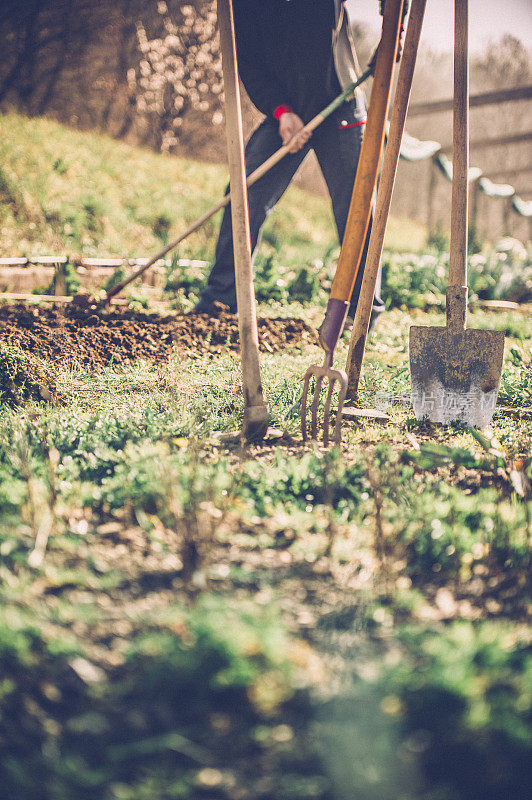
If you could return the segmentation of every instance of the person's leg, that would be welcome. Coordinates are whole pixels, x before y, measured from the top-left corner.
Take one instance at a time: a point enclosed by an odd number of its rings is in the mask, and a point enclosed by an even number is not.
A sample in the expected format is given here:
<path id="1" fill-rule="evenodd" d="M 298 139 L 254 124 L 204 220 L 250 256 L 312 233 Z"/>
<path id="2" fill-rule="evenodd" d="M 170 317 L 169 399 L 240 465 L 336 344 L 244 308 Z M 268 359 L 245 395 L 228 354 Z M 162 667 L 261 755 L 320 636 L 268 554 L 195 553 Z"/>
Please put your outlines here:
<path id="1" fill-rule="evenodd" d="M 248 200 L 250 223 L 251 247 L 254 255 L 261 229 L 268 214 L 282 196 L 309 149 L 308 145 L 295 154 L 288 154 L 267 173 L 248 189 Z M 225 208 L 216 247 L 214 263 L 206 287 L 202 293 L 197 309 L 208 311 L 215 300 L 227 304 L 232 311 L 236 311 L 236 293 L 231 215 L 230 205 Z M 282 144 L 278 131 L 278 124 L 267 118 L 253 133 L 246 147 L 245 154 L 247 176 L 251 173 L 276 151 Z"/>
<path id="2" fill-rule="evenodd" d="M 331 196 L 333 210 L 339 238 L 342 243 L 352 195 L 356 171 L 359 159 L 364 129 L 363 125 L 356 124 L 351 104 L 346 104 L 328 119 L 315 134 L 313 145 Z M 348 315 L 353 317 L 355 313 L 361 285 L 371 230 L 371 218 L 370 220 L 359 270 L 351 298 Z M 370 324 L 373 325 L 377 317 L 384 309 L 384 304 L 380 296 L 381 276 L 379 269 Z"/>

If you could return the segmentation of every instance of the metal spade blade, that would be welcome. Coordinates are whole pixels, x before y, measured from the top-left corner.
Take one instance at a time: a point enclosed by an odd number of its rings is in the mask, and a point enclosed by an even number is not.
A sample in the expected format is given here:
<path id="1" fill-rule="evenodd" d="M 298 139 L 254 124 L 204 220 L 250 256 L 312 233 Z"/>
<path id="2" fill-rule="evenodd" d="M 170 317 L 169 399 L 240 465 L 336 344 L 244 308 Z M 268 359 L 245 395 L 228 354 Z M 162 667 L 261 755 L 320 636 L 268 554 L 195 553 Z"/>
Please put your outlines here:
<path id="1" fill-rule="evenodd" d="M 428 418 L 431 422 L 445 424 L 458 421 L 481 428 L 489 424 L 495 409 L 502 368 L 504 348 L 504 332 L 475 329 L 454 328 L 449 325 L 449 304 L 454 303 L 449 289 L 447 300 L 448 304 L 448 321 L 446 327 L 411 326 L 409 347 L 412 399 L 414 412 L 417 419 Z M 460 304 L 461 300 L 454 291 L 454 300 Z"/>

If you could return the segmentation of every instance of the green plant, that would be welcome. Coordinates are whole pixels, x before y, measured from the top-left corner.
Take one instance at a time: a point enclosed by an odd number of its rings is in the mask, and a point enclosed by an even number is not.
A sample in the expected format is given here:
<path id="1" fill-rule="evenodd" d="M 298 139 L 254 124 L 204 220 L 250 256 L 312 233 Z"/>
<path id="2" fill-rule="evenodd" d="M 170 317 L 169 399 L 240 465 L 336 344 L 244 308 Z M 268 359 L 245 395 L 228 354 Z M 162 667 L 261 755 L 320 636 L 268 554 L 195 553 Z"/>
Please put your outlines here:
<path id="1" fill-rule="evenodd" d="M 231 758 L 232 749 L 223 728 L 218 732 L 211 722 L 217 718 L 251 739 L 253 730 L 260 724 L 265 732 L 274 725 L 278 709 L 294 692 L 286 650 L 287 643 L 275 612 L 261 610 L 249 603 L 240 604 L 204 598 L 190 611 L 171 603 L 157 617 L 141 616 L 129 642 L 123 642 L 119 667 L 104 670 L 74 637 L 61 636 L 60 629 L 48 620 L 43 633 L 41 620 L 25 613 L 0 614 L 0 735 L 8 754 L 0 766 L 0 782 L 9 800 L 28 800 L 37 796 L 51 800 L 74 797 L 87 800 L 98 796 L 107 800 L 127 796 L 135 798 L 176 797 L 175 790 L 166 795 L 165 787 L 181 785 L 178 797 L 191 797 L 198 769 Z M 269 696 L 261 692 L 261 681 L 267 682 L 273 676 L 277 687 Z M 113 792 L 120 784 L 132 794 Z"/>
<path id="2" fill-rule="evenodd" d="M 36 294 L 59 294 L 69 296 L 73 296 L 77 294 L 81 286 L 81 281 L 74 265 L 67 261 L 65 264 L 57 264 L 51 283 L 41 291 L 38 287 L 35 291 Z"/>
<path id="3" fill-rule="evenodd" d="M 205 275 L 201 273 L 196 269 L 185 263 L 180 258 L 179 253 L 175 253 L 172 257 L 170 265 L 166 267 L 166 277 L 165 290 L 174 293 L 182 292 L 185 297 L 191 296 L 198 297 L 205 283 Z"/>
<path id="4" fill-rule="evenodd" d="M 505 361 L 499 390 L 498 403 L 517 407 L 530 407 L 532 404 L 532 361 L 530 355 L 525 352 L 524 348 L 514 347 L 510 348 L 509 356 Z"/>
<path id="5" fill-rule="evenodd" d="M 126 273 L 124 266 L 119 266 L 114 269 L 111 275 L 105 283 L 102 288 L 107 292 L 126 278 Z"/>
<path id="6" fill-rule="evenodd" d="M 418 308 L 423 309 L 432 305 L 441 307 L 444 303 L 448 271 L 448 254 L 444 252 L 434 255 L 399 254 L 386 252 L 382 264 L 383 287 L 382 291 L 387 307 Z M 468 284 L 471 299 L 526 299 L 530 290 L 532 266 L 518 257 L 510 258 L 507 253 L 492 251 L 486 255 L 478 253 L 470 255 L 468 262 Z"/>
<path id="7" fill-rule="evenodd" d="M 475 225 L 470 223 L 468 227 L 468 254 L 471 255 L 480 253 L 483 249 L 484 244 L 481 239 L 478 229 Z"/>
<path id="8" fill-rule="evenodd" d="M 31 400 L 55 402 L 60 397 L 57 385 L 57 372 L 52 365 L 36 356 L 22 350 L 18 346 L 4 342 L 0 342 L 0 398 L 1 402 L 11 406 L 17 406 Z"/>
<path id="9" fill-rule="evenodd" d="M 505 800 L 510 797 L 524 799 L 529 785 L 529 767 L 531 757 L 532 721 L 530 716 L 532 677 L 532 657 L 525 637 L 506 623 L 486 623 L 455 622 L 446 629 L 405 628 L 397 634 L 404 647 L 402 663 L 389 671 L 385 681 L 388 696 L 398 693 L 399 705 L 385 704 L 398 716 L 405 743 L 410 742 L 421 766 L 428 791 L 443 792 L 439 796 L 471 800 Z"/>
<path id="10" fill-rule="evenodd" d="M 53 168 L 57 173 L 61 175 L 65 174 L 68 170 L 68 166 L 61 157 L 60 157 L 55 160 L 53 164 Z"/>
<path id="11" fill-rule="evenodd" d="M 160 239 L 163 245 L 168 244 L 168 237 L 172 222 L 169 216 L 165 214 L 160 214 L 153 220 L 152 227 L 153 233 Z"/>
<path id="12" fill-rule="evenodd" d="M 449 251 L 449 235 L 443 228 L 442 220 L 438 220 L 434 228 L 430 229 L 427 241 L 427 245 L 434 248 L 439 255 Z"/>
<path id="13" fill-rule="evenodd" d="M 298 302 L 303 304 L 312 302 L 316 300 L 319 290 L 319 282 L 317 273 L 305 267 L 301 267 L 293 279 L 288 286 L 288 295 L 291 301 Z"/>
<path id="14" fill-rule="evenodd" d="M 103 220 L 106 211 L 104 201 L 100 198 L 88 197 L 83 200 L 81 205 L 85 215 L 85 225 L 88 231 L 92 233 L 101 233 L 103 230 Z"/>
<path id="15" fill-rule="evenodd" d="M 429 485 L 417 496 L 411 495 L 396 507 L 394 515 L 400 541 L 406 546 L 408 557 L 408 570 L 410 574 L 419 578 L 429 579 L 437 575 L 458 575 L 463 565 L 469 570 L 471 564 L 491 558 L 501 566 L 526 568 L 530 559 L 527 529 L 527 516 L 531 510 L 526 505 L 498 498 L 496 490 L 492 488 L 479 489 L 474 496 L 466 494 L 459 488 L 440 481 Z"/>
<path id="16" fill-rule="evenodd" d="M 386 300 L 387 307 L 416 308 L 422 308 L 433 305 L 440 306 L 443 301 L 447 269 L 447 262 L 446 258 L 429 255 L 397 254 L 385 253 L 382 264 L 382 293 Z"/>
<path id="17" fill-rule="evenodd" d="M 255 274 L 255 291 L 257 302 L 263 302 L 280 301 L 286 299 L 287 294 L 285 281 L 280 276 L 277 260 L 274 255 L 270 255 L 263 258 L 257 259 Z"/>

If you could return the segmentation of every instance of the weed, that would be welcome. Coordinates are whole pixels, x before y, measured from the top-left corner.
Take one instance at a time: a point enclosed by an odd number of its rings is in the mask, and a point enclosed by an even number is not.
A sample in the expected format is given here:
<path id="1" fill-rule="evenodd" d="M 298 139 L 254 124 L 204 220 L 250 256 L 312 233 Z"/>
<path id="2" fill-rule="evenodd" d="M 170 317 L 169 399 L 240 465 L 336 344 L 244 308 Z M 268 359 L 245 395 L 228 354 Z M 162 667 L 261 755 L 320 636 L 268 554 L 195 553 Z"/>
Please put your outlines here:
<path id="1" fill-rule="evenodd" d="M 82 207 L 85 214 L 85 227 L 91 234 L 103 232 L 103 218 L 105 215 L 105 206 L 102 200 L 91 197 L 88 197 L 82 201 Z"/>
<path id="2" fill-rule="evenodd" d="M 473 255 L 482 252 L 484 245 L 480 237 L 480 234 L 478 229 L 474 224 L 470 223 L 468 227 L 468 254 Z"/>
<path id="3" fill-rule="evenodd" d="M 496 490 L 491 488 L 478 490 L 474 496 L 465 494 L 460 488 L 438 481 L 425 488 L 415 499 L 411 494 L 408 501 L 395 508 L 395 521 L 400 539 L 407 547 L 410 574 L 420 576 L 459 575 L 462 568 L 467 572 L 475 562 L 480 562 L 492 556 L 501 567 L 510 566 L 526 567 L 529 561 L 529 545 L 527 531 L 527 504 L 498 499 Z"/>
<path id="4" fill-rule="evenodd" d="M 402 665 L 388 671 L 385 681 L 389 698 L 396 692 L 399 702 L 394 710 L 399 718 L 404 740 L 416 752 L 428 789 L 474 800 L 524 797 L 529 779 L 527 763 L 530 756 L 531 722 L 528 710 L 532 699 L 530 678 L 532 662 L 526 638 L 508 624 L 456 622 L 445 630 L 404 629 L 397 634 L 404 647 Z"/>
<path id="5" fill-rule="evenodd" d="M 53 164 L 53 168 L 57 173 L 61 175 L 65 174 L 68 170 L 68 166 L 63 159 L 60 157 L 55 160 Z"/>
<path id="6" fill-rule="evenodd" d="M 427 241 L 427 245 L 434 248 L 439 255 L 449 251 L 449 235 L 445 232 L 441 221 L 439 220 L 433 229 L 429 233 Z"/>
<path id="7" fill-rule="evenodd" d="M 532 361 L 530 356 L 525 353 L 524 348 L 514 347 L 510 349 L 509 356 L 505 361 L 498 397 L 498 402 L 505 405 L 519 407 L 532 407 Z"/>
<path id="8" fill-rule="evenodd" d="M 60 396 L 57 385 L 57 372 L 49 363 L 40 358 L 25 351 L 14 345 L 4 342 L 0 342 L 0 398 L 1 402 L 14 407 L 29 401 L 43 401 L 56 402 Z"/>
<path id="9" fill-rule="evenodd" d="M 444 305 L 448 271 L 448 253 L 436 255 L 395 254 L 386 252 L 382 264 L 383 286 L 382 293 L 386 300 L 387 307 L 420 308 Z M 511 259 L 507 254 L 493 251 L 486 255 L 476 254 L 469 257 L 468 270 L 469 299 L 510 300 L 526 300 L 532 269 L 528 260 L 524 262 L 518 258 Z"/>
<path id="10" fill-rule="evenodd" d="M 168 237 L 172 222 L 169 216 L 165 214 L 159 214 L 154 220 L 152 224 L 152 230 L 156 237 L 160 239 L 163 245 L 168 244 Z"/>
<path id="11" fill-rule="evenodd" d="M 318 294 L 319 288 L 318 277 L 316 273 L 306 268 L 301 268 L 290 283 L 288 287 L 288 294 L 292 302 L 298 302 L 303 304 L 312 302 Z"/>
<path id="12" fill-rule="evenodd" d="M 0 777 L 5 794 L 14 800 L 26 800 L 39 794 L 50 798 L 67 797 L 124 797 L 123 792 L 115 794 L 112 787 L 133 787 L 131 797 L 157 796 L 168 796 L 163 787 L 180 783 L 180 796 L 193 798 L 194 777 L 201 767 L 219 764 L 232 750 L 223 744 L 227 729 L 251 734 L 255 726 L 273 727 L 278 709 L 294 693 L 284 639 L 275 613 L 207 598 L 189 613 L 171 604 L 158 617 L 141 616 L 135 634 L 123 644 L 119 666 L 107 674 L 74 637 L 61 641 L 55 637 L 55 626 L 48 622 L 44 633 L 38 621 L 21 613 L 7 615 L 0 611 L 0 660 L 3 680 L 0 701 L 0 733 L 4 742 L 9 742 L 9 756 L 0 767 Z M 268 695 L 262 691 L 261 680 L 266 673 L 275 678 L 276 690 Z M 216 713 L 225 724 L 218 732 L 211 725 Z"/>
<path id="13" fill-rule="evenodd" d="M 126 272 L 124 266 L 119 266 L 114 269 L 113 272 L 103 286 L 103 290 L 107 292 L 115 286 L 124 280 L 126 276 Z"/>
<path id="14" fill-rule="evenodd" d="M 18 197 L 18 193 L 12 179 L 5 170 L 0 168 L 0 195 L 5 203 L 13 207 L 14 212 L 17 213 Z"/>
<path id="15" fill-rule="evenodd" d="M 73 250 L 93 255 L 116 254 L 125 257 L 139 257 L 159 248 L 168 222 L 183 230 L 222 198 L 227 176 L 225 167 L 160 155 L 90 132 L 75 131 L 48 119 L 27 119 L 15 113 L 7 113 L 0 120 L 4 181 L 11 208 L 3 223 L 3 251 L 15 253 L 35 243 L 37 234 L 44 249 L 57 250 L 59 234 Z M 275 249 L 281 265 L 299 268 L 338 246 L 330 207 L 325 199 L 291 187 L 267 220 L 260 249 L 267 257 Z M 219 214 L 183 243 L 181 257 L 212 260 L 220 219 Z M 390 220 L 388 246 L 402 247 L 404 242 L 422 244 L 425 237 L 423 227 L 405 220 Z M 27 214 L 18 186 L 19 177 L 29 196 L 39 198 L 42 206 L 54 210 L 61 224 L 35 224 L 37 214 Z M 14 160 L 21 174 L 12 176 L 6 165 Z M 128 174 L 124 176 L 124 164 L 128 164 Z M 158 218 L 164 220 L 162 226 L 155 224 Z M 89 197 L 86 189 L 91 180 Z"/>
<path id="16" fill-rule="evenodd" d="M 66 296 L 73 296 L 77 294 L 81 286 L 81 282 L 74 265 L 73 266 L 68 260 L 65 264 L 57 264 L 51 283 L 42 290 L 36 290 L 36 293 L 51 294 Z"/>
<path id="17" fill-rule="evenodd" d="M 270 255 L 260 260 L 255 271 L 255 291 L 257 302 L 281 300 L 286 298 L 286 290 L 284 280 L 280 277 L 278 268 L 274 256 Z"/>
<path id="18" fill-rule="evenodd" d="M 166 268 L 166 279 L 165 290 L 170 293 L 181 294 L 187 298 L 191 297 L 197 299 L 205 283 L 205 275 L 198 272 L 198 270 L 182 263 L 178 253 L 172 256 L 171 265 Z"/>
<path id="19" fill-rule="evenodd" d="M 472 800 L 521 797 L 529 751 L 530 661 L 526 628 L 532 508 L 525 494 L 532 475 L 530 451 L 530 331 L 526 317 L 472 312 L 471 327 L 503 327 L 509 338 L 499 401 L 513 409 L 495 414 L 492 437 L 458 426 L 439 428 L 409 422 L 407 409 L 391 403 L 387 427 L 367 422 L 345 428 L 343 447 L 328 451 L 284 437 L 276 450 L 260 444 L 237 452 L 214 443 L 212 433 L 235 428 L 243 415 L 239 358 L 228 352 L 215 357 L 172 357 L 166 365 L 140 362 L 98 370 L 60 369 L 53 384 L 65 403 L 19 407 L 4 394 L 0 420 L 0 737 L 8 756 L 0 766 L 0 783 L 11 800 L 194 798 L 198 796 L 295 798 L 359 797 Z M 40 198 L 51 215 L 38 229 L 44 245 L 67 237 L 69 245 L 132 256 L 159 245 L 170 220 L 187 225 L 222 194 L 224 169 L 165 158 L 41 120 L 25 120 L 9 114 L 0 120 L 7 154 L 18 146 L 24 171 L 10 184 Z M 270 217 L 257 262 L 257 284 L 267 310 L 316 321 L 318 311 L 303 307 L 322 304 L 330 288 L 338 248 L 327 203 L 291 189 Z M 448 267 L 445 255 L 386 252 L 383 275 L 390 309 L 369 338 L 361 386 L 363 403 L 409 392 L 407 341 L 409 324 L 440 322 Z M 316 353 L 313 345 L 296 343 L 281 354 L 263 354 L 261 365 L 271 413 L 277 426 L 297 429 L 302 376 Z M 469 257 L 472 297 L 527 298 L 530 263 L 516 247 Z M 25 361 L 6 344 L 0 374 L 16 398 L 42 397 L 33 373 L 49 366 L 33 355 Z M 176 254 L 167 286 L 191 302 L 205 279 L 196 265 L 180 266 Z M 29 247 L 37 234 L 8 202 L 3 227 L 6 248 Z M 188 240 L 179 257 L 212 258 L 219 217 Z M 400 233 L 406 246 L 424 240 L 424 232 L 410 224 Z M 86 175 L 60 167 L 83 162 L 95 177 L 88 198 Z M 338 345 L 338 361 L 345 359 L 347 341 Z M 27 144 L 28 132 L 41 142 L 38 149 Z M 398 241 L 397 220 L 391 220 L 392 240 Z M 496 435 L 511 458 L 493 443 Z M 124 181 L 125 158 L 132 170 Z"/>

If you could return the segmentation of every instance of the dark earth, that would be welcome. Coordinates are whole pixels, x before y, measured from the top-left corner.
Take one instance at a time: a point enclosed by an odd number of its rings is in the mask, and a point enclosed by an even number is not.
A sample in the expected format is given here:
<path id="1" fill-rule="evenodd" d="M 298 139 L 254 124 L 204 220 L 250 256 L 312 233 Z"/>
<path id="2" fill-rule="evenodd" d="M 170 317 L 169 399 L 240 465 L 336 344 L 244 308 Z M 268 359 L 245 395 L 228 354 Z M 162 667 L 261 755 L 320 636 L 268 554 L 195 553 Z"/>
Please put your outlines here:
<path id="1" fill-rule="evenodd" d="M 238 317 L 224 310 L 223 306 L 218 307 L 216 317 L 199 314 L 161 316 L 126 307 L 116 307 L 106 311 L 87 301 L 74 299 L 71 303 L 51 306 L 18 304 L 0 305 L 0 335 L 4 341 L 14 344 L 53 363 L 69 364 L 76 363 L 92 367 L 138 359 L 157 361 L 168 358 L 174 349 L 190 354 L 216 354 L 227 349 L 235 351 L 239 349 Z M 315 341 L 315 334 L 303 320 L 295 318 L 258 318 L 259 349 L 271 353 L 284 349 L 287 345 Z"/>

